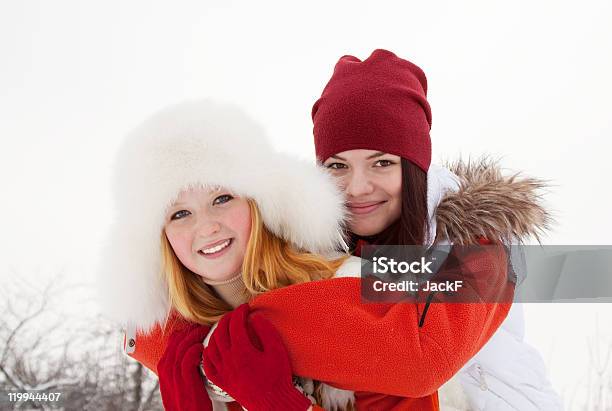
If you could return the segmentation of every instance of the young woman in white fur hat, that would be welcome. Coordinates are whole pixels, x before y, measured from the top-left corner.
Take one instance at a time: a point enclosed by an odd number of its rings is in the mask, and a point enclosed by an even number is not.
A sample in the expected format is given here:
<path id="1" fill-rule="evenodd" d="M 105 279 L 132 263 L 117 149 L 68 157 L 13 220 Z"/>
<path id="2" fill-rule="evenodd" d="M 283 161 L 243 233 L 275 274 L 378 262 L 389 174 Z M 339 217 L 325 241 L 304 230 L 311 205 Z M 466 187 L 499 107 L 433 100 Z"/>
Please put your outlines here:
<path id="1" fill-rule="evenodd" d="M 361 304 L 358 260 L 346 259 L 334 252 L 342 248 L 343 199 L 330 178 L 322 170 L 271 151 L 257 124 L 235 108 L 206 102 L 182 104 L 163 111 L 145 122 L 127 138 L 118 156 L 115 173 L 117 216 L 103 262 L 105 266 L 102 275 L 107 303 L 114 316 L 138 328 L 138 336 L 128 333 L 126 345 L 129 354 L 160 375 L 162 395 L 168 408 L 205 409 L 197 375 L 202 347 L 199 341 L 222 315 L 246 300 L 252 312 L 259 313 L 273 323 L 287 348 L 294 373 L 343 388 L 404 398 L 395 409 L 438 409 L 437 395 L 430 395 L 480 349 L 505 318 L 510 304 L 506 302 L 471 305 L 452 304 L 429 308 L 427 323 L 422 321 L 426 304 Z M 496 286 L 500 301 L 511 301 L 514 287 L 507 274 L 507 256 L 501 247 L 475 254 L 463 268 L 489 278 Z M 257 390 L 262 380 L 249 381 L 254 388 L 245 398 L 255 402 L 242 405 L 263 404 L 273 404 L 279 409 L 306 409 L 307 405 L 285 386 L 278 392 Z M 355 400 L 350 392 L 340 392 L 321 384 L 317 396 L 325 406 L 348 409 Z M 275 339 L 269 328 L 260 324 L 254 332 L 269 342 Z M 200 326 L 185 326 L 185 320 Z M 242 349 L 237 343 L 231 349 Z"/>
<path id="2" fill-rule="evenodd" d="M 197 324 L 214 324 L 227 312 L 259 293 L 293 284 L 332 277 L 346 258 L 336 251 L 345 247 L 342 233 L 343 201 L 331 180 L 322 169 L 275 152 L 270 146 L 259 126 L 240 110 L 229 105 L 203 101 L 180 104 L 167 108 L 146 121 L 126 138 L 116 160 L 114 183 L 117 214 L 103 261 L 102 296 L 111 315 L 142 330 L 148 330 L 156 324 L 170 324 L 177 329 L 183 328 L 185 319 Z M 164 405 L 170 409 L 208 409 L 206 404 L 190 404 L 184 393 L 175 396 L 170 386 L 175 384 L 172 368 L 174 364 L 168 363 L 164 373 L 159 372 Z M 290 386 L 291 391 L 283 399 L 310 406 L 310 400 Z M 329 259 L 320 254 L 333 251 L 338 259 Z M 181 342 L 183 335 L 176 332 L 173 341 Z M 184 358 L 174 358 L 178 363 Z"/>

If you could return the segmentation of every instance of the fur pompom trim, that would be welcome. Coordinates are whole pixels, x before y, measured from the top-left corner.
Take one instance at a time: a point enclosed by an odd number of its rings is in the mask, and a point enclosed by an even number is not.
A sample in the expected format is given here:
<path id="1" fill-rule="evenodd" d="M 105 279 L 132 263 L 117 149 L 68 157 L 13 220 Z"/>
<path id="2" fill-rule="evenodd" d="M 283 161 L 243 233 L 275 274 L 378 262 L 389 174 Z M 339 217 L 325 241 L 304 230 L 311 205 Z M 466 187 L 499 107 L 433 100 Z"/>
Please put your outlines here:
<path id="1" fill-rule="evenodd" d="M 152 116 L 128 135 L 121 146 L 115 163 L 113 180 L 115 207 L 115 216 L 102 257 L 99 274 L 102 303 L 108 315 L 119 321 L 133 323 L 138 329 L 146 331 L 156 323 L 163 323 L 169 310 L 167 285 L 160 274 L 161 263 L 160 242 L 166 209 L 183 189 L 199 186 L 224 187 L 239 195 L 256 200 L 264 223 L 271 232 L 302 250 L 315 253 L 325 253 L 345 247 L 342 224 L 345 214 L 343 196 L 323 167 L 276 152 L 271 146 L 260 125 L 235 106 L 209 101 L 195 101 L 171 106 Z"/>
<path id="2" fill-rule="evenodd" d="M 533 237 L 538 241 L 549 228 L 552 223 L 552 218 L 542 204 L 542 192 L 547 186 L 547 182 L 537 179 L 523 176 L 519 173 L 506 176 L 502 174 L 501 168 L 497 162 L 486 157 L 476 161 L 457 161 L 446 166 L 459 177 L 460 185 L 458 191 L 448 191 L 436 209 L 437 239 L 447 239 L 457 245 L 467 245 L 476 243 L 477 237 L 484 237 L 491 240 L 507 243 L 514 241 L 522 242 L 529 237 Z"/>

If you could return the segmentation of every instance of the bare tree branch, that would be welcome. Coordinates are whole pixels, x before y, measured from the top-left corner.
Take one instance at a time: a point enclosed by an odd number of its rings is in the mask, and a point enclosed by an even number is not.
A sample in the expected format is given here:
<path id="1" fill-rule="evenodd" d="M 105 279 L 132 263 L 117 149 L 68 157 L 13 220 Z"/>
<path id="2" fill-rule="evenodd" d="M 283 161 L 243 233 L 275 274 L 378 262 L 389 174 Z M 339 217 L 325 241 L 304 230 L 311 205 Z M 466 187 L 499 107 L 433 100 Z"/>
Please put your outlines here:
<path id="1" fill-rule="evenodd" d="M 121 350 L 122 333 L 118 327 L 108 322 L 97 313 L 84 318 L 64 314 L 55 303 L 66 290 L 78 291 L 83 297 L 92 291 L 81 284 L 60 288 L 57 283 L 32 286 L 17 275 L 10 291 L 3 286 L 0 295 L 7 295 L 0 303 L 0 344 L 2 348 L 0 367 L 0 389 L 56 391 L 64 393 L 66 409 L 101 410 L 131 409 L 136 410 L 162 410 L 157 378 L 143 369 L 141 365 L 126 357 Z M 27 408 L 45 409 L 45 405 L 26 403 Z M 83 298 L 83 304 L 89 303 L 89 299 Z"/>

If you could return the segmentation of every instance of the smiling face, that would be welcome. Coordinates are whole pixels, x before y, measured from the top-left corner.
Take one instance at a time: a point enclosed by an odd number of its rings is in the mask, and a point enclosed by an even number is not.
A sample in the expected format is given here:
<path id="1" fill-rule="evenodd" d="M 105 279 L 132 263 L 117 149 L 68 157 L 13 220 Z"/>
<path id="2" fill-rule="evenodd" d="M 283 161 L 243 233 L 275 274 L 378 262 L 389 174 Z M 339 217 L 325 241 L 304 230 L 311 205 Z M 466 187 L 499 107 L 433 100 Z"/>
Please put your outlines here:
<path id="1" fill-rule="evenodd" d="M 350 231 L 361 236 L 368 236 L 378 234 L 388 227 L 399 218 L 401 213 L 402 180 L 401 157 L 373 150 L 357 149 L 346 151 L 333 155 L 324 162 L 324 166 L 328 168 L 336 178 L 345 195 L 350 214 L 349 227 Z"/>
<path id="2" fill-rule="evenodd" d="M 251 218 L 249 205 L 246 199 L 234 196 L 229 190 L 222 189 L 214 190 L 202 188 L 193 188 L 180 193 L 175 202 L 166 212 L 164 230 L 168 240 L 177 257 L 185 267 L 207 280 L 216 281 L 221 281 L 229 279 L 240 273 L 251 230 Z"/>

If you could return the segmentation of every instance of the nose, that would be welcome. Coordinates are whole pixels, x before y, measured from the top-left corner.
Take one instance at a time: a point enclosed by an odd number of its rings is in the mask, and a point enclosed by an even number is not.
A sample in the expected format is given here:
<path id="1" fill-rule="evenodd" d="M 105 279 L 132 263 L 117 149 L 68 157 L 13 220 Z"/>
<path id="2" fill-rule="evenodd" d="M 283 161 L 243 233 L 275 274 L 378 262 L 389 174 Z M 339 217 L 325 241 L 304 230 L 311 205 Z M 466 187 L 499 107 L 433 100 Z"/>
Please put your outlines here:
<path id="1" fill-rule="evenodd" d="M 219 232 L 221 228 L 220 223 L 215 219 L 208 216 L 203 216 L 198 219 L 196 229 L 197 235 L 201 237 L 209 237 Z"/>
<path id="2" fill-rule="evenodd" d="M 366 195 L 371 194 L 374 190 L 374 186 L 366 174 L 357 170 L 355 170 L 344 178 L 342 184 L 344 188 L 345 194 L 349 197 L 357 197 Z"/>

